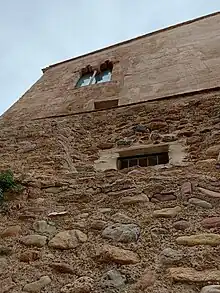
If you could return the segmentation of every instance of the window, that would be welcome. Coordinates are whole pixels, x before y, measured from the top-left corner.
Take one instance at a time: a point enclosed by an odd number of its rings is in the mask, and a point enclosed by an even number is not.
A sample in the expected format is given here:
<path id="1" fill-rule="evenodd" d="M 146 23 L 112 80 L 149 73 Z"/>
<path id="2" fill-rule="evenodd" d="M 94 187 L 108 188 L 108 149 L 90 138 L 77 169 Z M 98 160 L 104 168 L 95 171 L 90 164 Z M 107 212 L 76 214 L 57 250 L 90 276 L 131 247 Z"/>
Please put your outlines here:
<path id="1" fill-rule="evenodd" d="M 100 101 L 94 102 L 94 107 L 96 110 L 101 109 L 108 109 L 113 108 L 118 106 L 118 99 L 113 99 L 115 100 L 110 100 Z"/>
<path id="2" fill-rule="evenodd" d="M 120 157 L 118 160 L 118 169 L 123 169 L 135 166 L 145 167 L 149 166 L 153 166 L 162 164 L 166 164 L 170 161 L 169 160 L 168 152 L 163 152 L 159 153 L 143 155 L 139 155 L 127 157 Z"/>
<path id="3" fill-rule="evenodd" d="M 85 68 L 82 69 L 82 71 L 81 76 L 76 85 L 77 88 L 94 84 L 96 84 L 108 82 L 111 80 L 112 75 L 113 63 L 107 60 L 107 61 L 100 65 L 99 68 L 93 68 L 93 67 L 89 65 Z"/>

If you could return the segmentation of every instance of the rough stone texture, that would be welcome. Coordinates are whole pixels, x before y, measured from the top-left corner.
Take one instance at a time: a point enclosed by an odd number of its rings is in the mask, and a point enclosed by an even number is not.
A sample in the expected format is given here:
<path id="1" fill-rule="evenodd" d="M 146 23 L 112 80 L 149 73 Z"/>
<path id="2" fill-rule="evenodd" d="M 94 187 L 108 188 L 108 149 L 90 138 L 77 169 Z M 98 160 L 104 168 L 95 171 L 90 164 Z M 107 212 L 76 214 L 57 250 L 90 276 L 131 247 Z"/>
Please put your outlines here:
<path id="1" fill-rule="evenodd" d="M 125 275 L 124 277 L 120 272 L 115 269 L 112 269 L 104 274 L 101 279 L 100 284 L 101 287 L 107 290 L 110 289 L 114 288 L 118 289 L 124 286 L 126 281 Z"/>
<path id="2" fill-rule="evenodd" d="M 27 246 L 31 246 L 42 247 L 47 244 L 46 243 L 47 238 L 46 236 L 36 235 L 27 235 L 29 236 L 25 236 L 20 239 L 20 242 Z"/>
<path id="3" fill-rule="evenodd" d="M 219 284 L 215 280 L 202 283 L 192 280 L 188 282 L 172 282 L 166 266 L 180 266 L 191 269 L 192 274 L 200 273 L 202 277 L 219 267 L 219 247 L 211 246 L 219 242 L 219 237 L 195 236 L 209 232 L 219 234 L 218 220 L 206 220 L 220 215 L 220 187 L 219 154 L 216 155 L 220 142 L 220 90 L 214 86 L 219 86 L 219 13 L 198 21 L 179 26 L 121 45 L 58 65 L 47 70 L 42 77 L 0 120 L 0 170 L 12 169 L 17 180 L 25 187 L 22 193 L 7 195 L 7 203 L 0 207 L 0 232 L 11 226 L 22 226 L 21 236 L 0 238 L 0 259 L 3 263 L 0 281 L 11 280 L 14 287 L 10 289 L 10 293 L 22 292 L 25 285 L 47 274 L 53 281 L 40 291 L 58 293 L 68 284 L 73 284 L 79 277 L 86 276 L 94 280 L 93 293 L 104 293 L 123 292 L 138 293 L 144 290 L 133 287 L 141 277 L 146 266 L 155 275 L 155 282 L 144 291 L 154 293 L 198 293 L 206 285 Z M 114 61 L 111 82 L 75 89 L 74 86 L 79 77 L 81 69 L 89 65 L 96 67 L 106 60 Z M 169 164 L 117 170 L 118 156 L 127 156 L 146 153 L 154 153 L 163 150 L 168 151 Z M 141 231 L 138 241 L 126 243 L 113 241 L 102 237 L 103 230 L 114 223 L 138 225 Z M 20 237 L 29 237 L 35 233 L 51 242 L 54 233 L 35 232 L 36 222 L 49 223 L 51 218 L 56 228 L 57 246 L 62 248 L 75 247 L 61 251 L 46 244 L 33 249 L 20 243 Z M 107 289 L 100 286 L 102 276 L 113 269 L 126 278 L 124 287 Z M 86 112 L 94 109 L 94 102 L 118 99 L 121 107 L 91 112 Z M 166 248 L 183 253 L 182 260 L 169 260 L 170 264 L 165 264 L 169 255 L 164 262 L 159 258 Z M 188 205 L 191 197 L 207 201 L 213 206 L 211 210 Z M 182 209 L 168 217 L 155 217 L 154 211 L 172 209 L 176 206 Z M 162 201 L 167 193 L 171 192 L 177 199 L 172 201 Z M 194 236 L 184 241 L 185 245 L 177 244 L 176 238 Z M 39 116 L 53 115 L 57 117 L 38 120 L 32 118 Z M 80 242 L 75 233 L 68 233 L 79 229 L 83 235 Z M 61 273 L 66 269 L 69 264 L 73 273 Z"/>
<path id="4" fill-rule="evenodd" d="M 220 236 L 219 234 L 209 233 L 211 234 L 205 233 L 204 234 L 200 234 L 196 235 L 186 236 L 178 237 L 176 240 L 178 244 L 191 246 L 198 245 L 208 245 L 215 246 L 220 245 Z"/>
<path id="5" fill-rule="evenodd" d="M 108 245 L 104 245 L 98 252 L 97 254 L 101 262 L 114 262 L 118 264 L 134 264 L 139 262 L 139 258 L 137 254 L 129 250 L 122 249 L 114 246 Z"/>
<path id="6" fill-rule="evenodd" d="M 167 265 L 175 264 L 181 261 L 182 260 L 184 255 L 180 251 L 176 251 L 176 250 L 169 248 L 167 248 L 163 250 L 160 255 L 160 260 L 162 264 Z"/>
<path id="7" fill-rule="evenodd" d="M 189 228 L 190 227 L 190 223 L 184 220 L 180 220 L 182 221 L 178 221 L 173 224 L 173 227 L 177 230 L 185 230 Z"/>
<path id="8" fill-rule="evenodd" d="M 171 218 L 176 217 L 179 212 L 181 212 L 181 207 L 177 206 L 178 207 L 171 208 L 167 208 L 159 210 L 154 211 L 153 215 L 154 217 L 163 218 Z"/>
<path id="9" fill-rule="evenodd" d="M 30 251 L 26 251 L 21 253 L 20 256 L 20 261 L 29 263 L 30 262 L 37 260 L 40 258 L 40 254 L 39 251 L 31 250 Z"/>
<path id="10" fill-rule="evenodd" d="M 155 273 L 148 269 L 145 269 L 144 273 L 141 276 L 137 282 L 134 286 L 135 290 L 143 291 L 147 289 L 145 288 L 151 287 L 155 282 Z"/>
<path id="11" fill-rule="evenodd" d="M 0 234 L 2 238 L 9 237 L 14 237 L 18 235 L 21 231 L 21 227 L 18 225 L 14 226 L 12 226 L 8 227 L 0 233 Z"/>
<path id="12" fill-rule="evenodd" d="M 149 198 L 144 194 L 140 194 L 142 195 L 132 196 L 128 196 L 124 198 L 121 199 L 121 203 L 126 205 L 135 204 L 149 202 Z"/>
<path id="13" fill-rule="evenodd" d="M 74 270 L 69 264 L 63 263 L 54 263 L 50 264 L 51 267 L 57 271 L 61 273 L 63 273 L 74 274 Z"/>
<path id="14" fill-rule="evenodd" d="M 111 239 L 116 242 L 123 242 L 127 243 L 129 242 L 133 242 L 137 241 L 140 234 L 140 229 L 137 225 L 133 224 L 113 224 L 113 225 L 106 227 L 102 233 L 102 236 L 105 238 Z"/>
<path id="15" fill-rule="evenodd" d="M 209 285 L 204 287 L 203 287 L 200 293 L 220 293 L 220 285 Z"/>
<path id="16" fill-rule="evenodd" d="M 71 283 L 66 285 L 61 289 L 61 293 L 89 293 L 93 291 L 93 286 L 94 280 L 92 278 L 88 277 L 84 276 L 86 277 L 81 277 L 77 279 L 74 283 Z"/>
<path id="17" fill-rule="evenodd" d="M 212 208 L 212 204 L 206 201 L 196 198 L 190 198 L 188 202 L 193 205 L 195 205 L 203 208 L 210 209 Z"/>
<path id="18" fill-rule="evenodd" d="M 211 217 L 209 218 L 204 218 L 206 219 L 202 220 L 201 225 L 205 228 L 211 228 L 220 227 L 220 217 Z"/>
<path id="19" fill-rule="evenodd" d="M 220 280 L 220 271 L 218 270 L 214 270 L 196 271 L 195 269 L 191 268 L 180 267 L 178 268 L 170 268 L 169 270 L 171 277 L 174 281 L 185 282 L 194 282 L 198 283 L 211 282 L 219 282 Z"/>
<path id="20" fill-rule="evenodd" d="M 59 232 L 59 233 L 55 235 L 55 237 L 50 240 L 48 244 L 49 246 L 50 247 L 58 249 L 70 249 L 75 248 L 82 243 L 86 241 L 87 241 L 87 238 L 86 234 L 85 234 L 79 230 L 69 230 L 67 231 Z"/>
<path id="21" fill-rule="evenodd" d="M 47 221 L 42 220 L 40 221 L 38 221 L 34 222 L 33 227 L 34 230 L 39 233 L 46 234 L 54 234 L 56 230 L 56 227 L 50 223 L 45 222 Z"/>
<path id="22" fill-rule="evenodd" d="M 42 277 L 37 281 L 30 283 L 24 286 L 23 291 L 27 292 L 31 292 L 36 293 L 41 292 L 41 290 L 49 284 L 51 283 L 51 279 L 47 276 L 44 276 Z"/>

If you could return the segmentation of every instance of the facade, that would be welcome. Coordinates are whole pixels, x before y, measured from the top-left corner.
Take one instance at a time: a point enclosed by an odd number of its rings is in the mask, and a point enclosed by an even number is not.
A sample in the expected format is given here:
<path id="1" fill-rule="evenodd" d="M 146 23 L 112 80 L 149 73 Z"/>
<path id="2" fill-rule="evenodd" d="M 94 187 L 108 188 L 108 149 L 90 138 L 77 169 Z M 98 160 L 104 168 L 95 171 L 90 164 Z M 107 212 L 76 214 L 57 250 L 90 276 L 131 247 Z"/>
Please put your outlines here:
<path id="1" fill-rule="evenodd" d="M 1 287 L 7 292 L 45 292 L 63 293 L 80 292 L 157 292 L 166 293 L 175 292 L 206 293 L 202 287 L 208 285 L 217 285 L 220 281 L 220 272 L 218 263 L 220 239 L 219 229 L 220 223 L 219 211 L 220 185 L 220 89 L 219 85 L 220 63 L 220 14 L 217 13 L 168 28 L 45 68 L 42 77 L 0 118 L 0 170 L 12 169 L 18 179 L 26 188 L 23 193 L 8 201 L 6 209 L 0 214 L 1 224 L 1 235 L 0 244 L 3 250 L 11 249 L 10 255 L 2 253 L 2 269 L 0 276 Z"/>

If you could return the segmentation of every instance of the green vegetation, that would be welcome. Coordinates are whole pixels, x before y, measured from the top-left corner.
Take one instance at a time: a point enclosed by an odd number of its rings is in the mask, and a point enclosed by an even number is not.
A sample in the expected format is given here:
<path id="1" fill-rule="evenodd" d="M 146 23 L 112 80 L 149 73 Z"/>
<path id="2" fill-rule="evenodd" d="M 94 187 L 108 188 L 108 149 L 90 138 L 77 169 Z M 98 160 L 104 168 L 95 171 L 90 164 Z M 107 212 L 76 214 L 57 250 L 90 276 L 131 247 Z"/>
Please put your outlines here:
<path id="1" fill-rule="evenodd" d="M 20 185 L 16 182 L 14 178 L 13 173 L 11 170 L 6 170 L 8 171 L 0 172 L 0 202 L 1 204 L 4 200 L 4 195 L 6 191 L 12 191 L 19 192 L 17 191 L 21 190 L 21 185 Z"/>

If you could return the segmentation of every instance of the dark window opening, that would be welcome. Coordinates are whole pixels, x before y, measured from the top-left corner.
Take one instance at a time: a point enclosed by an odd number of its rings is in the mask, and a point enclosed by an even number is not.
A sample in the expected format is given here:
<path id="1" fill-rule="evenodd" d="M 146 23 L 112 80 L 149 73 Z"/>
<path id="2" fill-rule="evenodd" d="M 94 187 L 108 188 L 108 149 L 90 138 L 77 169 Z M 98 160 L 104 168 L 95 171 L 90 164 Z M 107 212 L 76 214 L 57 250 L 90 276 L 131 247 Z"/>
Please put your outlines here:
<path id="1" fill-rule="evenodd" d="M 162 153 L 149 154 L 145 155 L 141 155 L 126 157 L 120 157 L 118 160 L 118 167 L 119 169 L 123 169 L 136 166 L 145 167 L 149 166 L 153 166 L 163 164 L 167 164 L 169 161 L 169 157 L 168 152 L 160 152 Z"/>
<path id="2" fill-rule="evenodd" d="M 101 109 L 108 109 L 113 108 L 118 106 L 118 99 L 113 99 L 115 100 L 110 100 L 100 101 L 94 102 L 94 107 L 96 110 Z"/>

